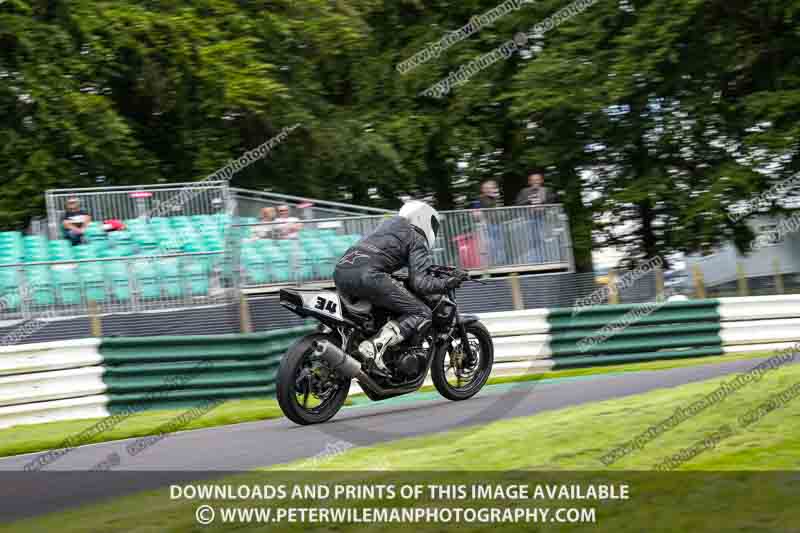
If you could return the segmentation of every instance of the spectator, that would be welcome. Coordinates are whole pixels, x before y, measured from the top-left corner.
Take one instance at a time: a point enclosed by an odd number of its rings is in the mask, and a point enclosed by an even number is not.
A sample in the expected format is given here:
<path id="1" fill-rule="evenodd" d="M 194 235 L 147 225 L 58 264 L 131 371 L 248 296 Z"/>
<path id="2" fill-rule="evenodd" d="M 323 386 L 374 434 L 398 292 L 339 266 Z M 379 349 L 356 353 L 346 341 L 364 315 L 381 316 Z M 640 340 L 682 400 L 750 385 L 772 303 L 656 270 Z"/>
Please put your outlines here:
<path id="1" fill-rule="evenodd" d="M 66 203 L 66 207 L 62 223 L 62 229 L 64 238 L 70 241 L 73 245 L 78 245 L 83 243 L 84 233 L 92 219 L 85 210 L 81 209 L 79 200 L 76 198 L 69 198 Z"/>
<path id="2" fill-rule="evenodd" d="M 532 172 L 529 177 L 529 187 L 522 189 L 517 197 L 515 204 L 519 206 L 532 206 L 556 203 L 557 198 L 553 191 L 544 185 L 544 178 L 541 172 Z M 544 214 L 533 209 L 534 213 L 530 213 L 527 251 L 525 261 L 531 264 L 539 264 L 545 262 L 545 254 L 546 248 L 542 237 L 545 226 Z"/>
<path id="3" fill-rule="evenodd" d="M 275 220 L 277 224 L 276 231 L 280 239 L 296 239 L 302 226 L 298 218 L 289 216 L 290 213 L 288 205 L 281 205 L 277 208 L 278 216 Z"/>
<path id="4" fill-rule="evenodd" d="M 260 212 L 261 216 L 260 221 L 263 223 L 254 228 L 254 239 L 272 239 L 274 236 L 276 228 L 274 223 L 276 216 L 276 210 L 272 207 L 263 207 Z"/>
<path id="5" fill-rule="evenodd" d="M 529 175 L 529 186 L 521 190 L 516 198 L 515 205 L 521 206 L 528 205 L 539 205 L 556 203 L 557 199 L 552 190 L 544 186 L 544 176 L 539 172 L 535 172 Z"/>
<path id="6" fill-rule="evenodd" d="M 467 247 L 467 253 L 475 254 L 479 253 L 481 257 L 481 264 L 486 267 L 504 265 L 506 261 L 505 242 L 505 237 L 503 233 L 503 228 L 500 222 L 502 214 L 498 213 L 486 213 L 477 210 L 474 214 L 477 230 L 476 234 L 477 240 L 472 241 L 466 240 L 462 236 L 460 248 Z M 495 180 L 487 180 L 481 184 L 481 194 L 471 206 L 475 209 L 492 209 L 498 207 L 499 190 Z M 478 245 L 478 251 L 472 252 L 470 247 Z"/>
<path id="7" fill-rule="evenodd" d="M 489 180 L 482 183 L 480 191 L 481 193 L 477 200 L 473 204 L 472 208 L 478 208 L 485 209 L 498 207 L 498 202 L 499 192 L 497 184 L 494 180 Z"/>

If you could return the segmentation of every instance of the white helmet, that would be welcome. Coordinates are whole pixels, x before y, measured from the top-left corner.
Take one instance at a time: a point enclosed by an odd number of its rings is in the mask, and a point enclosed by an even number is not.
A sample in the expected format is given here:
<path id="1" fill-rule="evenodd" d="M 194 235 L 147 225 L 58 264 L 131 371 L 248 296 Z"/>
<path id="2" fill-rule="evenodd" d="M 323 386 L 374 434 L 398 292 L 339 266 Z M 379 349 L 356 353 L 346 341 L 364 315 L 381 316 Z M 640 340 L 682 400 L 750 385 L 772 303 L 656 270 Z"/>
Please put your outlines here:
<path id="1" fill-rule="evenodd" d="M 407 219 L 410 224 L 421 230 L 426 237 L 429 248 L 433 248 L 434 244 L 439 228 L 438 214 L 436 210 L 424 202 L 415 200 L 405 203 L 399 212 L 399 216 Z"/>

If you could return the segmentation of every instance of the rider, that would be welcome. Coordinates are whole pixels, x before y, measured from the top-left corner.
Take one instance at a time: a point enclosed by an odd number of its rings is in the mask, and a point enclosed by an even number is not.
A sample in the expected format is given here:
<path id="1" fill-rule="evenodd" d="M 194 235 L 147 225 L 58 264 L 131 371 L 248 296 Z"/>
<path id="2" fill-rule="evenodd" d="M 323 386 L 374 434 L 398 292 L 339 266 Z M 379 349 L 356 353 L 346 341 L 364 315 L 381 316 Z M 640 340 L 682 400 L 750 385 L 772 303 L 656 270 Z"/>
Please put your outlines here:
<path id="1" fill-rule="evenodd" d="M 378 307 L 396 313 L 399 318 L 387 322 L 373 338 L 363 341 L 359 346 L 359 353 L 372 360 L 380 373 L 389 375 L 382 358 L 385 349 L 400 343 L 411 336 L 425 320 L 431 320 L 431 308 L 413 294 L 400 282 L 392 278 L 390 274 L 405 267 L 408 268 L 408 287 L 418 295 L 442 294 L 459 286 L 464 279 L 460 274 L 447 278 L 438 278 L 427 273 L 432 264 L 431 251 L 439 228 L 438 214 L 435 209 L 421 201 L 409 201 L 400 210 L 397 216 L 387 219 L 372 233 L 351 247 L 338 262 L 333 276 L 337 289 L 346 296 L 369 301 Z"/>

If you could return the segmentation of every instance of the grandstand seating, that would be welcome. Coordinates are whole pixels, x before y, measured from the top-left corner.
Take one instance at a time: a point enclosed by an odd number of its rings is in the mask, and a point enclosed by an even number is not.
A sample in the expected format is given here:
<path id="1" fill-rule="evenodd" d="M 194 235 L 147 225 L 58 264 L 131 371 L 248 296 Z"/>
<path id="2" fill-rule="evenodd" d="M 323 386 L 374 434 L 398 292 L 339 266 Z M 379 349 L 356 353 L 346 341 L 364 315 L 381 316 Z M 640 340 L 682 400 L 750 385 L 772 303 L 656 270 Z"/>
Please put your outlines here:
<path id="1" fill-rule="evenodd" d="M 75 246 L 63 239 L 49 240 L 41 235 L 26 236 L 19 232 L 0 232 L 0 264 L 20 264 L 20 267 L 0 267 L 0 312 L 16 312 L 25 300 L 29 306 L 78 305 L 88 301 L 126 303 L 136 296 L 142 301 L 209 295 L 211 274 L 227 278 L 231 273 L 221 254 L 204 256 L 169 258 L 154 260 L 147 257 L 162 254 L 197 252 L 221 252 L 231 240 L 229 215 L 176 216 L 126 220 L 126 230 L 106 233 L 99 221 L 92 222 L 86 230 L 86 244 Z M 336 260 L 361 236 L 340 234 L 331 229 L 303 229 L 296 240 L 251 239 L 250 227 L 236 227 L 240 241 L 242 281 L 248 284 L 265 284 L 330 279 Z M 120 261 L 111 261 L 49 265 L 27 264 L 43 262 L 69 261 L 120 257 Z M 239 222 L 256 223 L 256 219 L 247 217 Z M 27 286 L 27 295 L 19 289 Z"/>

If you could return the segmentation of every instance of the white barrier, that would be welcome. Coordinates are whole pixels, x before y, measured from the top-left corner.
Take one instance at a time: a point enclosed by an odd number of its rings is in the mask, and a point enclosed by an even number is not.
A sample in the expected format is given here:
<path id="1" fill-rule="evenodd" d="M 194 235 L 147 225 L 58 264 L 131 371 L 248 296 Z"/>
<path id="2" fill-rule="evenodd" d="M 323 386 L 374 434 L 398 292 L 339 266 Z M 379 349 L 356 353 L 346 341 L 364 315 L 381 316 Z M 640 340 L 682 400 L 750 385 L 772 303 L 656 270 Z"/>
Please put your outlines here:
<path id="1" fill-rule="evenodd" d="M 800 318 L 785 319 L 748 320 L 738 321 L 727 321 L 722 323 L 720 334 L 724 346 L 731 346 L 766 343 L 770 344 L 800 340 Z M 800 308 L 795 312 L 800 315 Z"/>
<path id="2" fill-rule="evenodd" d="M 105 369 L 100 366 L 43 372 L 5 377 L 0 378 L 0 406 L 4 406 L 37 402 L 50 400 L 74 398 L 99 394 L 105 392 L 107 387 L 102 379 Z"/>
<path id="3" fill-rule="evenodd" d="M 722 322 L 732 321 L 795 318 L 800 317 L 800 295 L 777 295 L 775 296 L 745 297 L 736 297 L 720 299 L 719 311 Z"/>
<path id="4" fill-rule="evenodd" d="M 81 339 L 73 340 L 39 343 L 25 345 L 0 347 L 0 376 L 21 374 L 98 365 L 102 363 L 103 359 L 99 352 L 100 339 Z"/>
<path id="5" fill-rule="evenodd" d="M 547 334 L 550 330 L 550 326 L 547 319 L 549 314 L 549 309 L 535 309 L 531 310 L 515 311 L 510 312 L 488 313 L 478 315 L 494 338 L 508 336 L 536 334 Z"/>
<path id="6" fill-rule="evenodd" d="M 105 394 L 85 397 L 33 403 L 0 407 L 0 429 L 25 424 L 33 424 L 57 421 L 106 417 L 110 414 L 107 408 L 110 399 Z"/>

